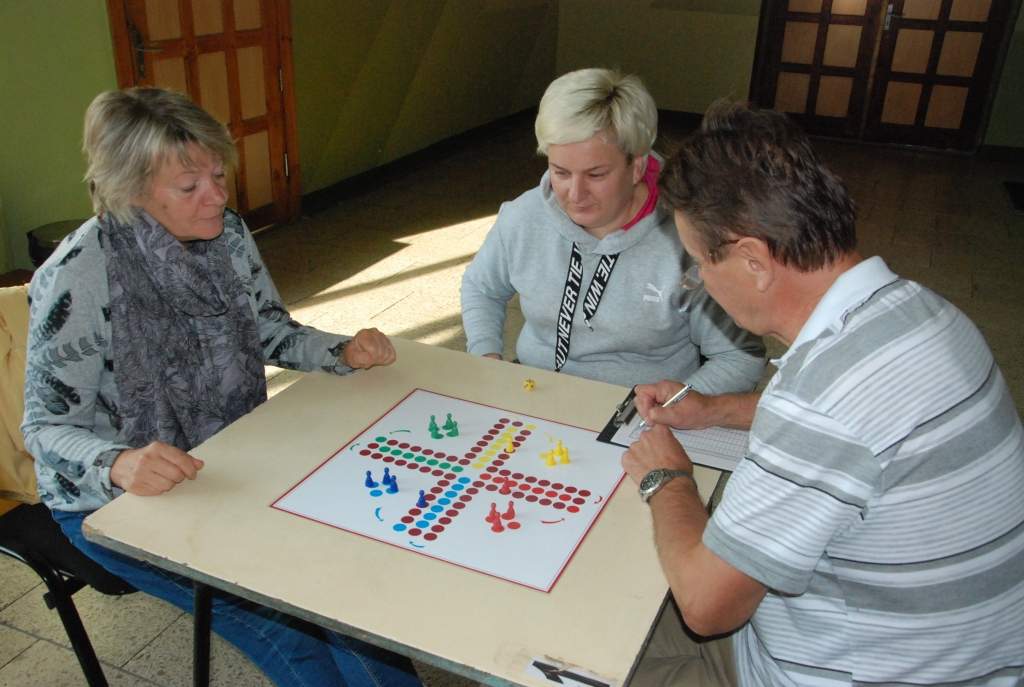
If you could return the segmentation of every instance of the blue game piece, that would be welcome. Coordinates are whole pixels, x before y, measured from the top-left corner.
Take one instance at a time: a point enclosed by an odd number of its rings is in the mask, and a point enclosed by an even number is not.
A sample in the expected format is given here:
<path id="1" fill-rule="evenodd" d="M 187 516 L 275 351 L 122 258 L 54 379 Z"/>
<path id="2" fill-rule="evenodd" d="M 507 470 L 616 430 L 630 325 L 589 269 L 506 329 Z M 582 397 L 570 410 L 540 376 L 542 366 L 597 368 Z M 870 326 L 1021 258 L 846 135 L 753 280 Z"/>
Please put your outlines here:
<path id="1" fill-rule="evenodd" d="M 366 477 L 364 485 L 369 488 L 373 488 L 379 486 L 379 484 L 373 480 L 370 470 L 366 470 Z"/>
<path id="2" fill-rule="evenodd" d="M 423 508 L 427 507 L 428 503 L 425 498 L 425 494 L 424 490 L 419 490 L 419 497 L 415 505 L 419 508 Z"/>
<path id="3" fill-rule="evenodd" d="M 381 482 L 385 485 L 390 485 L 394 478 L 390 474 L 389 468 L 385 467 Z"/>
<path id="4" fill-rule="evenodd" d="M 400 490 L 398 488 L 397 477 L 392 475 L 388 484 L 387 493 L 396 493 Z"/>

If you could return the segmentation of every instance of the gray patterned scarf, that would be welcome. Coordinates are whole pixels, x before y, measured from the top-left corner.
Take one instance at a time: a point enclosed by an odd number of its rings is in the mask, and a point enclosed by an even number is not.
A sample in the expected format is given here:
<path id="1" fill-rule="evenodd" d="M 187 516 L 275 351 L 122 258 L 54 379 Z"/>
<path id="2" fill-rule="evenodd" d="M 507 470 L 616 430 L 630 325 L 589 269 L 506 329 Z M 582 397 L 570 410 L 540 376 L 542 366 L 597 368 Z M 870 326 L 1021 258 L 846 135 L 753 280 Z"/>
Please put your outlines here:
<path id="1" fill-rule="evenodd" d="M 188 451 L 264 401 L 267 396 L 260 342 L 256 323 L 243 285 L 232 266 L 225 233 L 213 240 L 182 243 L 144 212 L 130 227 L 107 216 L 99 220 L 106 231 L 114 374 L 120 400 L 123 424 L 119 433 L 124 442 L 138 448 L 156 439 Z M 225 232 L 246 231 L 233 213 L 225 212 Z"/>

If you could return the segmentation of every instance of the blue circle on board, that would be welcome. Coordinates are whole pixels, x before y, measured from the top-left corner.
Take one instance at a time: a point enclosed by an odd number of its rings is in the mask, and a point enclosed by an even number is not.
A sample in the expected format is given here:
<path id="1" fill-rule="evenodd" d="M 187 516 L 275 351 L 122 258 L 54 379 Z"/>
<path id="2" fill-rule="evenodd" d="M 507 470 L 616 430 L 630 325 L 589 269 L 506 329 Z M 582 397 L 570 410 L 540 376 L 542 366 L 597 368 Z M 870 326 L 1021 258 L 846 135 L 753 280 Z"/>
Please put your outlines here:
<path id="1" fill-rule="evenodd" d="M 400 523 L 393 525 L 393 530 L 397 532 L 402 532 L 406 530 L 406 525 L 401 523 Z"/>
<path id="2" fill-rule="evenodd" d="M 471 481 L 470 478 L 466 477 L 459 477 L 458 482 L 462 485 L 469 483 Z"/>
<path id="3" fill-rule="evenodd" d="M 444 493 L 445 496 L 449 498 L 453 498 L 457 496 L 458 494 L 456 491 L 450 490 Z"/>
<path id="4" fill-rule="evenodd" d="M 451 502 L 450 498 L 441 498 L 437 500 L 438 504 L 443 506 L 445 505 L 449 505 Z"/>
<path id="5" fill-rule="evenodd" d="M 381 496 L 383 492 L 379 489 L 374 489 L 369 492 L 369 494 L 374 497 L 378 497 Z"/>
<path id="6" fill-rule="evenodd" d="M 456 491 L 460 491 L 464 489 L 466 485 L 462 484 L 454 484 L 453 486 L 452 484 L 452 489 Z"/>
<path id="7" fill-rule="evenodd" d="M 424 528 L 428 527 L 430 523 L 426 520 L 420 520 L 416 522 L 417 527 Z"/>
<path id="8" fill-rule="evenodd" d="M 444 510 L 442 506 L 440 505 L 433 505 L 435 506 L 431 506 L 430 510 L 434 513 L 439 513 L 443 511 Z"/>
<path id="9" fill-rule="evenodd" d="M 423 519 L 428 521 L 432 521 L 436 519 L 437 517 L 436 513 L 427 513 L 423 515 Z"/>

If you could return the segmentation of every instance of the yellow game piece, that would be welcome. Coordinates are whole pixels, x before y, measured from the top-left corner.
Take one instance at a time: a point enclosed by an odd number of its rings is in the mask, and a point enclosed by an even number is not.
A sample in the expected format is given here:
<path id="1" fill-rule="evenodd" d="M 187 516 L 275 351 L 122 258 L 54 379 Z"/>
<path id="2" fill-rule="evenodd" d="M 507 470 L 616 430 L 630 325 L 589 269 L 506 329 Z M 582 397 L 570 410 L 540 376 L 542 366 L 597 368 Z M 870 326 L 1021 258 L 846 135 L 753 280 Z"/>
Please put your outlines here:
<path id="1" fill-rule="evenodd" d="M 510 454 L 515 452 L 516 448 L 514 442 L 510 437 L 505 448 L 505 452 Z"/>
<path id="2" fill-rule="evenodd" d="M 559 462 L 562 464 L 570 464 L 569 452 L 566 447 L 562 446 L 559 455 Z"/>
<path id="3" fill-rule="evenodd" d="M 523 381 L 523 388 L 527 391 L 531 391 L 535 389 L 536 384 L 534 380 L 529 378 Z"/>
<path id="4" fill-rule="evenodd" d="M 549 467 L 555 467 L 556 463 L 556 459 L 554 451 L 549 451 L 542 454 L 545 458 L 546 466 Z"/>

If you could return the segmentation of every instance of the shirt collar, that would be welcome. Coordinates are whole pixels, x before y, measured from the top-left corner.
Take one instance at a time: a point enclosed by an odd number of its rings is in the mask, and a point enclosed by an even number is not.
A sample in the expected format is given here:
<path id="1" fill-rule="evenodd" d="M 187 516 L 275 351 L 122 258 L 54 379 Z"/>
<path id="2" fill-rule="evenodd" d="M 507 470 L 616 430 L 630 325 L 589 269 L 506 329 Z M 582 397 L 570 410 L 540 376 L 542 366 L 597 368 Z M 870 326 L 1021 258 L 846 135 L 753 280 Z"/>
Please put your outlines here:
<path id="1" fill-rule="evenodd" d="M 822 297 L 805 323 L 794 341 L 780 358 L 771 361 L 776 367 L 785 362 L 791 353 L 804 343 L 816 338 L 830 328 L 837 330 L 841 328 L 842 323 L 848 312 L 865 301 L 874 293 L 884 286 L 898 279 L 898 275 L 892 272 L 881 257 L 875 256 L 864 260 L 840 275 Z"/>

